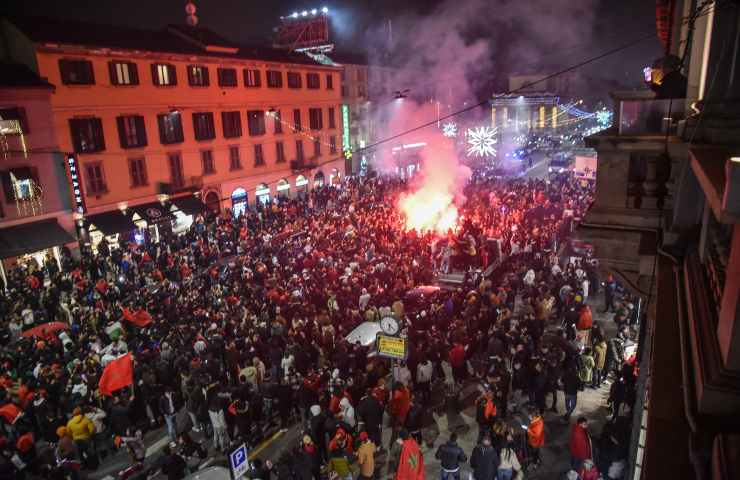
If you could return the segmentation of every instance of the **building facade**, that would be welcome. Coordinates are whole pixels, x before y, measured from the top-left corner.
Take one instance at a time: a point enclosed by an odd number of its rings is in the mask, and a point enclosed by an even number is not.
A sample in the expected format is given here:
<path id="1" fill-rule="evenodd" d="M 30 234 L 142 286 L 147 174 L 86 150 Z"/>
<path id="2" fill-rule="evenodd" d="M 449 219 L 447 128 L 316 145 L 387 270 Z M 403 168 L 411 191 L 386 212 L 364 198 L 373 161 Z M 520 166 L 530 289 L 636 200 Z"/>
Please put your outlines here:
<path id="1" fill-rule="evenodd" d="M 740 38 L 740 11 L 734 2 L 699 2 L 688 0 L 659 1 L 662 11 L 657 30 L 668 52 L 685 61 L 681 69 L 685 91 L 667 93 L 658 87 L 658 97 L 651 91 L 614 92 L 614 126 L 586 139 L 598 152 L 596 200 L 578 230 L 579 237 L 592 243 L 604 269 L 623 279 L 623 284 L 646 299 L 646 312 L 640 327 L 639 374 L 637 400 L 633 413 L 632 438 L 629 479 L 727 479 L 740 477 L 740 344 L 740 97 L 740 44 L 732 39 Z M 674 72 L 675 85 L 682 85 Z"/>
<path id="2" fill-rule="evenodd" d="M 74 227 L 70 189 L 65 174 L 66 157 L 60 154 L 54 128 L 51 101 L 55 88 L 22 64 L 0 63 L 0 152 L 2 191 L 0 198 L 0 274 L 18 261 L 33 261 L 39 266 L 43 266 L 47 258 L 59 261 L 58 247 L 74 241 Z"/>
<path id="3" fill-rule="evenodd" d="M 108 26 L 63 23 L 34 19 L 3 21 L 2 26 L 12 59 L 26 63 L 56 89 L 51 99 L 51 116 L 59 151 L 75 153 L 82 185 L 84 205 L 79 212 L 87 233 L 114 234 L 145 225 L 149 234 L 158 235 L 161 219 L 176 219 L 178 210 L 186 215 L 193 208 L 180 198 L 196 196 L 212 209 L 233 208 L 237 214 L 247 206 L 282 196 L 293 196 L 319 185 L 336 182 L 343 176 L 340 68 L 318 64 L 306 56 L 268 48 L 239 46 L 202 27 L 171 26 L 158 32 Z"/>

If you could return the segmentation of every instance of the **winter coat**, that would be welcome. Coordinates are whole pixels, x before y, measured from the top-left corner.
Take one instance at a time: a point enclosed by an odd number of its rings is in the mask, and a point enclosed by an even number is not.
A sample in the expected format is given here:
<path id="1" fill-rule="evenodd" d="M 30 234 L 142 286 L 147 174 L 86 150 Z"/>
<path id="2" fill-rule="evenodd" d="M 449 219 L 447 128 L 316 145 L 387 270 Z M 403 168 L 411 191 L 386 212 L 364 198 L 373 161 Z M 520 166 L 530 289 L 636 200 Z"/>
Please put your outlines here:
<path id="1" fill-rule="evenodd" d="M 85 440 L 89 440 L 95 430 L 92 421 L 84 415 L 75 415 L 67 424 L 67 428 L 75 441 Z"/>
<path id="2" fill-rule="evenodd" d="M 569 446 L 571 456 L 581 461 L 587 459 L 592 458 L 591 440 L 587 430 L 577 423 L 573 425 L 570 433 Z"/>
<path id="3" fill-rule="evenodd" d="M 595 365 L 599 370 L 603 370 L 605 366 L 606 358 L 607 345 L 605 341 L 602 341 L 594 345 L 593 350 Z"/>
<path id="4" fill-rule="evenodd" d="M 454 442 L 450 441 L 439 446 L 434 457 L 440 460 L 441 468 L 446 471 L 458 471 L 460 468 L 460 464 L 466 462 L 467 458 L 463 450 Z"/>
<path id="5" fill-rule="evenodd" d="M 528 443 L 530 447 L 535 448 L 539 448 L 543 446 L 545 441 L 544 422 L 543 418 L 541 416 L 537 416 L 532 419 L 529 425 L 527 431 L 528 439 Z"/>
<path id="6" fill-rule="evenodd" d="M 492 446 L 478 445 L 473 449 L 470 461 L 471 468 L 473 469 L 473 476 L 475 480 L 494 480 L 496 476 L 498 468 L 500 462 L 498 454 Z"/>
<path id="7" fill-rule="evenodd" d="M 593 369 L 595 365 L 595 359 L 590 355 L 581 355 L 582 367 L 579 373 L 580 378 L 582 382 L 587 383 L 591 383 L 593 376 Z"/>
<path id="8" fill-rule="evenodd" d="M 382 425 L 383 417 L 383 405 L 372 395 L 367 395 L 361 399 L 356 409 L 356 413 L 365 424 L 368 431 L 376 431 Z"/>

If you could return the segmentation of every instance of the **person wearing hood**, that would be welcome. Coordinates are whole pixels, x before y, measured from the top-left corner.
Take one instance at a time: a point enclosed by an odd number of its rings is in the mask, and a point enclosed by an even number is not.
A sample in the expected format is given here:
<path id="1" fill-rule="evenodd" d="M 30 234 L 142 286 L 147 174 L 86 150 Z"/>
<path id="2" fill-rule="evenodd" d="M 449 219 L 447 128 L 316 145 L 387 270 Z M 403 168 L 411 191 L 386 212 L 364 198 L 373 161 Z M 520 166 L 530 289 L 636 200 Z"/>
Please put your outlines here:
<path id="1" fill-rule="evenodd" d="M 461 463 L 467 462 L 467 457 L 462 449 L 457 443 L 457 435 L 455 432 L 451 433 L 448 442 L 439 446 L 435 454 L 435 458 L 439 459 L 441 464 L 441 480 L 460 480 L 460 473 Z"/>
<path id="2" fill-rule="evenodd" d="M 358 480 L 373 480 L 375 473 L 375 461 L 376 445 L 368 436 L 367 432 L 364 431 L 359 434 L 358 438 L 360 442 L 360 445 L 357 451 L 357 458 L 360 469 L 360 475 L 358 476 Z"/>
<path id="3" fill-rule="evenodd" d="M 355 410 L 347 397 L 343 397 L 340 402 L 340 411 L 339 415 L 342 421 L 351 426 L 349 427 L 355 428 L 357 424 L 355 414 Z"/>
<path id="4" fill-rule="evenodd" d="M 384 409 L 382 403 L 373 395 L 370 389 L 367 394 L 361 399 L 356 410 L 356 413 L 364 424 L 365 430 L 370 438 L 376 446 L 381 446 L 382 429 Z"/>
<path id="5" fill-rule="evenodd" d="M 322 459 L 326 459 L 326 434 L 325 429 L 326 417 L 323 413 L 319 405 L 312 405 L 309 410 L 311 415 L 308 423 L 310 435 L 314 443 L 317 447 L 320 455 Z"/>

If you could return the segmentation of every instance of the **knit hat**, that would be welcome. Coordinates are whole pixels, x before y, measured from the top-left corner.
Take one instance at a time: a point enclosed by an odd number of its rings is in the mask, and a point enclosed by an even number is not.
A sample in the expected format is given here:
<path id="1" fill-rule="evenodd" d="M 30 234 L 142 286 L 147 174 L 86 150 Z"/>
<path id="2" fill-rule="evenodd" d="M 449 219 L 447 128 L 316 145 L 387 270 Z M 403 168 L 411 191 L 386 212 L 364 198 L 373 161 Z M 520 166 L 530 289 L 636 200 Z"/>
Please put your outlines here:
<path id="1" fill-rule="evenodd" d="M 310 407 L 310 411 L 313 416 L 318 416 L 321 412 L 321 407 L 318 405 L 314 405 Z"/>
<path id="2" fill-rule="evenodd" d="M 363 431 L 359 434 L 359 436 L 358 437 L 360 441 L 364 441 L 368 439 L 368 435 L 367 432 Z"/>

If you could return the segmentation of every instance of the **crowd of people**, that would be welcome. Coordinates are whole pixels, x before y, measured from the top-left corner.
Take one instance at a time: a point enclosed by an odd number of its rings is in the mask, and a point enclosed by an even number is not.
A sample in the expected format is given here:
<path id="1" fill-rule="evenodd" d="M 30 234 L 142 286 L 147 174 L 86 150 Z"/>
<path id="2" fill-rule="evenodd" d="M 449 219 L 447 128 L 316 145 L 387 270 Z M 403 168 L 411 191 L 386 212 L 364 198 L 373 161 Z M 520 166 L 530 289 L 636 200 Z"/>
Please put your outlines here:
<path id="1" fill-rule="evenodd" d="M 611 339 L 593 321 L 587 300 L 601 289 L 597 266 L 586 260 L 564 260 L 559 254 L 573 227 L 593 199 L 591 188 L 565 175 L 547 180 L 491 178 L 479 173 L 466 188 L 460 228 L 446 236 L 406 231 L 394 200 L 408 185 L 391 178 L 349 179 L 339 187 L 316 188 L 303 198 L 277 201 L 235 217 L 229 212 L 199 214 L 188 232 L 153 243 L 101 244 L 77 258 L 64 248 L 59 263 L 51 257 L 44 265 L 24 264 L 10 271 L 0 298 L 0 316 L 7 340 L 0 358 L 0 418 L 2 422 L 0 478 L 77 478 L 80 470 L 93 470 L 116 449 L 127 449 L 134 465 L 141 465 L 146 455 L 143 433 L 164 425 L 172 443 L 158 465 L 173 479 L 186 475 L 188 457 L 206 457 L 207 449 L 192 438 L 193 430 L 213 439 L 213 450 L 224 453 L 236 442 L 255 443 L 275 422 L 284 430 L 299 421 L 305 429 L 293 455 L 275 465 L 255 460 L 249 477 L 320 479 L 324 474 L 349 480 L 357 467 L 361 479 L 377 478 L 382 468 L 375 457 L 386 452 L 397 480 L 424 478 L 425 425 L 439 385 L 450 393 L 472 384 L 481 386 L 475 409 L 480 435 L 469 460 L 475 480 L 508 479 L 541 463 L 540 451 L 545 444 L 544 414 L 548 410 L 562 412 L 562 421 L 569 424 L 583 386 L 597 388 L 611 373 L 613 418 L 596 443 L 583 417 L 574 422 L 570 447 L 573 473 L 588 480 L 625 460 L 629 428 L 619 409 L 634 404 L 634 360 L 624 354 L 635 320 L 629 297 L 621 301 L 613 278 L 605 281 L 605 310 L 614 310 L 620 333 Z M 390 316 L 396 317 L 411 348 L 407 360 L 393 363 L 369 354 L 369 348 L 343 340 L 356 326 Z M 463 288 L 442 291 L 424 303 L 410 302 L 407 292 L 433 281 L 452 245 L 465 243 L 468 273 Z M 105 367 L 129 352 L 133 358 L 133 383 L 106 396 L 97 388 Z M 460 465 L 468 461 L 453 435 L 436 452 L 445 478 L 460 479 Z M 510 426 L 514 417 L 526 418 L 526 436 Z M 50 322 L 62 322 L 58 330 L 24 333 Z M 558 389 L 565 391 L 565 406 L 557 408 Z M 383 428 L 391 428 L 390 441 L 384 444 Z"/>

